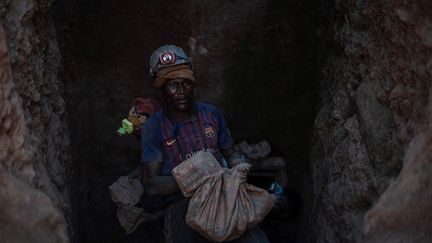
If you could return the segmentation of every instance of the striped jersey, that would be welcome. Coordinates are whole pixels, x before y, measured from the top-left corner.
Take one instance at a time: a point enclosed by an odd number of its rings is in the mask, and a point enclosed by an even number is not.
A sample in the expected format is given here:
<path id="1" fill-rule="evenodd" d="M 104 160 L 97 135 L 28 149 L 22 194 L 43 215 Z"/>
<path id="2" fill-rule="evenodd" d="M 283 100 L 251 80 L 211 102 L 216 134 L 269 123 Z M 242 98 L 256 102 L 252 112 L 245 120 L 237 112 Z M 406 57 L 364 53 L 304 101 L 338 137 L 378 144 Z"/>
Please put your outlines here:
<path id="1" fill-rule="evenodd" d="M 218 160 L 222 166 L 226 166 L 226 162 L 222 155 L 221 150 L 233 146 L 233 141 L 223 116 L 217 108 L 211 105 L 203 103 L 194 103 L 194 114 L 189 120 L 183 121 L 171 121 L 166 115 L 165 109 L 162 109 L 152 115 L 144 124 L 142 129 L 141 144 L 142 155 L 141 160 L 142 163 L 163 162 L 161 175 L 170 175 L 171 170 L 177 165 L 183 161 L 189 158 L 195 153 L 202 150 L 210 151 Z"/>

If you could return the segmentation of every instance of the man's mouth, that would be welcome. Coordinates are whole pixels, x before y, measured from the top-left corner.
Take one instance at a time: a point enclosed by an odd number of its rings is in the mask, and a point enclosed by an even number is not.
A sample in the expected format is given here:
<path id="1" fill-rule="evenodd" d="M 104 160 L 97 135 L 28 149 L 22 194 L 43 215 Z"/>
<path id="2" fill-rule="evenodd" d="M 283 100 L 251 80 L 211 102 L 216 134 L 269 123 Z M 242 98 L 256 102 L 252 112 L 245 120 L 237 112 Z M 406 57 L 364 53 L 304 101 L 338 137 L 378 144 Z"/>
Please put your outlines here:
<path id="1" fill-rule="evenodd" d="M 180 104 L 184 104 L 189 103 L 189 99 L 185 98 L 181 98 L 183 99 L 176 99 L 176 102 Z"/>

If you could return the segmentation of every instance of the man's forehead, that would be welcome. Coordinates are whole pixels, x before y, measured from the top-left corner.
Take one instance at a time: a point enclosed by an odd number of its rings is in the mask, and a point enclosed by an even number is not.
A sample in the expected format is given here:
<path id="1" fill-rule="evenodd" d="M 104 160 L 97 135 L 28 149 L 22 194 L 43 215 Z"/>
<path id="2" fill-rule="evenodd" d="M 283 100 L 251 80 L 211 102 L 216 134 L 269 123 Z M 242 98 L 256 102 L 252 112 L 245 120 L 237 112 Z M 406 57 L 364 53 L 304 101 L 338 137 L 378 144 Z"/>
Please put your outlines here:
<path id="1" fill-rule="evenodd" d="M 178 78 L 174 79 L 170 79 L 166 81 L 168 82 L 165 84 L 176 83 L 188 82 L 192 82 L 191 80 L 183 78 Z"/>

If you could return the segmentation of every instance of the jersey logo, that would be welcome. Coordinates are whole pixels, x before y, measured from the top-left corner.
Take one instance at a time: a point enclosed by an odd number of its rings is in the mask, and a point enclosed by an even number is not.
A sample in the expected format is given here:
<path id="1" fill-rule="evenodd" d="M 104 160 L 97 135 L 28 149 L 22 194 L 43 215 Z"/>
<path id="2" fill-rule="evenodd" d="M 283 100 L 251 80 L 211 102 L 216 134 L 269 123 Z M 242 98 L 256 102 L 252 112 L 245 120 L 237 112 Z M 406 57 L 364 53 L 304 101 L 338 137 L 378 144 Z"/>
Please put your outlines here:
<path id="1" fill-rule="evenodd" d="M 170 146 L 176 142 L 176 139 L 170 138 L 166 141 L 166 143 L 169 147 Z"/>
<path id="2" fill-rule="evenodd" d="M 211 138 L 213 138 L 215 135 L 216 134 L 213 128 L 214 127 L 208 127 L 204 129 L 204 134 L 205 132 L 206 137 Z"/>

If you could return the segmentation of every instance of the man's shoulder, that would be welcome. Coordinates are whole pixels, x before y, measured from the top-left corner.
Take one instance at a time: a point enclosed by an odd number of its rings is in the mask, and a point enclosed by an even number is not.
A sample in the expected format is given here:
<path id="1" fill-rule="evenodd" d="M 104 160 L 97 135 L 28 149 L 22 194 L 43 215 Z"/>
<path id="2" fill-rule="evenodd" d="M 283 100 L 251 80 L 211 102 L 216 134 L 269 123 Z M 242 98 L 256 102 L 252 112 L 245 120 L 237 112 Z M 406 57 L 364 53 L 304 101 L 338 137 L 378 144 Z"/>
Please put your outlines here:
<path id="1" fill-rule="evenodd" d="M 162 109 L 153 114 L 147 119 L 143 125 L 143 127 L 144 129 L 152 131 L 157 130 L 161 127 L 160 122 L 161 124 L 162 116 L 163 116 Z"/>
<path id="2" fill-rule="evenodd" d="M 210 112 L 219 112 L 218 108 L 215 106 L 214 105 L 202 102 L 197 102 L 196 105 L 199 111 Z"/>

